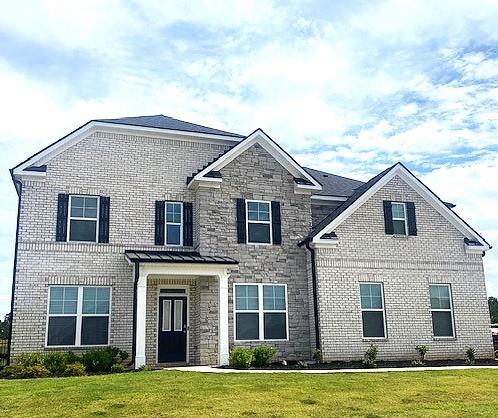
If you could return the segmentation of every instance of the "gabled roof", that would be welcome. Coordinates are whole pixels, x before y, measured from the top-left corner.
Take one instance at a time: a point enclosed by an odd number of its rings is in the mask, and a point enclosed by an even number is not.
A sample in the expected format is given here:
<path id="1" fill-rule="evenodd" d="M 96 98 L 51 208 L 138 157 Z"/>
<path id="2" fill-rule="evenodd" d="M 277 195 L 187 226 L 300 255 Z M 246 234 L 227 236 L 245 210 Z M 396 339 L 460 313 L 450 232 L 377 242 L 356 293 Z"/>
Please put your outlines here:
<path id="1" fill-rule="evenodd" d="M 305 170 L 322 184 L 322 190 L 316 194 L 321 195 L 347 197 L 351 196 L 364 182 L 341 176 L 310 168 L 306 167 L 303 167 Z"/>
<path id="2" fill-rule="evenodd" d="M 489 250 L 491 247 L 481 235 L 471 227 L 444 202 L 436 195 L 400 162 L 398 162 L 375 176 L 358 188 L 343 204 L 338 207 L 314 227 L 309 235 L 300 244 L 307 242 L 318 242 L 324 235 L 332 232 L 358 208 L 372 196 L 377 191 L 391 180 L 395 175 L 399 176 L 413 188 L 430 204 L 456 228 L 468 239 L 478 242 L 481 250 Z"/>
<path id="3" fill-rule="evenodd" d="M 169 136 L 179 137 L 192 138 L 231 145 L 241 140 L 245 136 L 183 121 L 162 115 L 129 117 L 114 119 L 101 119 L 91 120 L 33 155 L 11 169 L 13 175 L 26 174 L 43 176 L 45 173 L 40 169 L 36 168 L 42 166 L 52 158 L 80 141 L 99 129 L 114 130 L 120 131 L 125 129 L 137 134 L 149 133 L 159 136 Z M 30 167 L 36 167 L 31 170 Z"/>
<path id="4" fill-rule="evenodd" d="M 219 183 L 223 180 L 220 175 L 213 176 L 213 173 L 217 173 L 224 167 L 252 146 L 256 144 L 260 145 L 294 176 L 295 182 L 295 189 L 310 190 L 320 191 L 322 188 L 321 183 L 318 181 L 302 167 L 284 150 L 261 129 L 254 130 L 254 132 L 225 152 L 221 154 L 213 161 L 204 167 L 187 179 L 187 185 L 189 186 L 203 182 L 215 182 Z"/>
<path id="5" fill-rule="evenodd" d="M 116 124 L 138 126 L 171 130 L 209 134 L 229 136 L 239 138 L 243 138 L 244 136 L 239 134 L 233 133 L 196 124 L 176 119 L 165 115 L 160 114 L 157 115 L 129 117 L 125 117 L 113 119 L 98 119 L 94 121 Z"/>

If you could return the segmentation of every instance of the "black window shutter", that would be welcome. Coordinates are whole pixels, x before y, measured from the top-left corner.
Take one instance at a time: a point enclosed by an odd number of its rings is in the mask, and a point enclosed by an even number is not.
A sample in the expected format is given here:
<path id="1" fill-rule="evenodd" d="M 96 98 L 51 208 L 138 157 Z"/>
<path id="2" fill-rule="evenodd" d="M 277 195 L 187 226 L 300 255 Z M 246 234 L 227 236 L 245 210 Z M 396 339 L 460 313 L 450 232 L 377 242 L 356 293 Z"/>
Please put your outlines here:
<path id="1" fill-rule="evenodd" d="M 68 212 L 68 208 L 69 194 L 58 194 L 57 220 L 56 223 L 56 241 L 67 241 L 67 228 Z"/>
<path id="2" fill-rule="evenodd" d="M 406 205 L 407 210 L 408 230 L 408 235 L 411 235 L 416 236 L 417 234 L 416 215 L 415 212 L 415 204 L 412 202 L 407 202 Z"/>
<path id="3" fill-rule="evenodd" d="M 184 202 L 183 205 L 183 246 L 193 246 L 193 206 L 191 202 Z"/>
<path id="4" fill-rule="evenodd" d="M 281 223 L 280 206 L 280 202 L 276 201 L 271 201 L 272 224 L 272 239 L 274 245 L 280 245 L 282 241 L 281 234 Z"/>
<path id="5" fill-rule="evenodd" d="M 100 196 L 99 219 L 99 236 L 98 243 L 109 243 L 109 227 L 110 205 L 110 197 Z"/>
<path id="6" fill-rule="evenodd" d="M 155 245 L 164 245 L 165 241 L 165 201 L 156 201 L 155 204 Z"/>
<path id="7" fill-rule="evenodd" d="M 245 203 L 245 199 L 239 198 L 236 201 L 236 215 L 237 237 L 237 243 L 246 243 L 246 216 Z"/>
<path id="8" fill-rule="evenodd" d="M 394 230 L 392 218 L 392 202 L 390 201 L 383 201 L 384 213 L 385 229 L 385 233 L 389 235 L 393 235 L 394 234 Z"/>

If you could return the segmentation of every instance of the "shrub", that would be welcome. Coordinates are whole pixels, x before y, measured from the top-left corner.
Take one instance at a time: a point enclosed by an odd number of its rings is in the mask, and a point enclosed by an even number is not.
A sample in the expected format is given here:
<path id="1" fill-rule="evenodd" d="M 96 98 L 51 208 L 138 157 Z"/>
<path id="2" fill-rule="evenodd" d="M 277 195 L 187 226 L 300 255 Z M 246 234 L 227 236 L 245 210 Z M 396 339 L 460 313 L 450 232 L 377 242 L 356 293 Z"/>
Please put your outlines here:
<path id="1" fill-rule="evenodd" d="M 116 347 L 105 347 L 107 348 L 91 350 L 83 354 L 81 358 L 81 361 L 86 368 L 87 372 L 94 373 L 107 373 L 111 372 L 112 366 L 121 362 L 125 358 L 127 358 L 128 354 Z"/>
<path id="2" fill-rule="evenodd" d="M 254 366 L 259 367 L 265 367 L 269 365 L 276 352 L 276 350 L 272 347 L 261 345 L 263 346 L 256 347 L 253 351 L 253 362 Z"/>
<path id="3" fill-rule="evenodd" d="M 111 367 L 111 373 L 123 373 L 125 370 L 125 368 L 123 364 L 119 363 L 115 364 Z"/>
<path id="4" fill-rule="evenodd" d="M 27 366 L 17 364 L 13 364 L 5 367 L 2 371 L 1 377 L 9 379 L 20 379 L 49 377 L 49 372 L 45 366 L 41 364 L 35 364 Z"/>
<path id="5" fill-rule="evenodd" d="M 66 368 L 68 364 L 68 354 L 61 352 L 53 352 L 44 356 L 43 361 L 44 366 L 47 368 L 51 376 L 60 376 L 64 375 Z"/>
<path id="6" fill-rule="evenodd" d="M 73 363 L 67 364 L 63 374 L 65 376 L 82 376 L 86 375 L 86 371 L 85 367 L 82 363 L 78 362 Z"/>
<path id="7" fill-rule="evenodd" d="M 365 352 L 363 362 L 363 366 L 366 368 L 375 368 L 376 366 L 376 361 L 378 353 L 378 347 L 375 345 L 371 344 L 371 345 L 367 351 Z"/>
<path id="8" fill-rule="evenodd" d="M 14 362 L 15 364 L 20 366 L 23 367 L 27 367 L 43 365 L 44 363 L 44 357 L 42 354 L 38 353 L 22 353 L 15 357 Z"/>
<path id="9" fill-rule="evenodd" d="M 148 365 L 145 364 L 139 367 L 139 368 L 135 370 L 136 372 L 151 371 L 152 369 L 152 367 Z"/>
<path id="10" fill-rule="evenodd" d="M 475 364 L 476 356 L 476 352 L 474 348 L 470 347 L 466 350 L 466 363 L 469 365 L 473 365 Z"/>
<path id="11" fill-rule="evenodd" d="M 428 347 L 425 345 L 417 345 L 415 348 L 417 351 L 419 355 L 419 361 L 422 365 L 425 361 L 425 357 L 428 350 Z"/>
<path id="12" fill-rule="evenodd" d="M 304 361 L 298 361 L 296 364 L 296 368 L 302 369 L 306 369 L 308 368 L 308 364 Z"/>
<path id="13" fill-rule="evenodd" d="M 81 364 L 81 357 L 75 354 L 74 352 L 70 351 L 66 353 L 67 359 L 67 364 L 72 364 L 77 363 L 77 362 Z"/>
<path id="14" fill-rule="evenodd" d="M 253 351 L 249 348 L 238 347 L 234 349 L 230 352 L 229 362 L 230 366 L 231 366 L 237 369 L 246 369 L 250 367 L 252 363 L 253 359 Z"/>
<path id="15" fill-rule="evenodd" d="M 320 349 L 315 349 L 312 357 L 316 362 L 320 364 L 323 363 L 323 357 L 322 353 Z"/>

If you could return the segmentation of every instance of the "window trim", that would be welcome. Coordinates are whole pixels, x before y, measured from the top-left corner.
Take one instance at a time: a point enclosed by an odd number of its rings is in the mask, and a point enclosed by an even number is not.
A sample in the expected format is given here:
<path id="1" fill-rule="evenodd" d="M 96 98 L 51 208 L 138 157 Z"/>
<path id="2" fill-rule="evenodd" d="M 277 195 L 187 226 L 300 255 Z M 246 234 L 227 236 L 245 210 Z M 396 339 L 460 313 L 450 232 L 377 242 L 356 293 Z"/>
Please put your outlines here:
<path id="1" fill-rule="evenodd" d="M 56 348 L 64 348 L 69 347 L 76 348 L 105 347 L 110 345 L 111 331 L 112 297 L 112 286 L 104 285 L 105 286 L 85 285 L 64 285 L 54 284 L 48 286 L 47 299 L 47 308 L 45 340 L 45 348 L 49 349 Z M 49 323 L 50 317 L 72 317 L 76 316 L 75 345 L 48 345 Z M 82 345 L 81 342 L 82 320 L 83 317 L 108 317 L 108 339 L 106 344 L 102 344 Z M 51 289 L 56 287 L 73 288 L 78 288 L 77 299 L 77 307 L 76 314 L 50 314 L 50 299 Z M 109 314 L 83 314 L 83 288 L 109 288 Z"/>
<path id="2" fill-rule="evenodd" d="M 453 301 L 451 283 L 429 283 L 428 293 L 429 295 L 429 304 L 431 316 L 432 334 L 433 338 L 437 340 L 451 340 L 456 338 L 455 322 Z M 432 312 L 448 312 L 449 311 L 451 316 L 452 332 L 452 336 L 438 336 L 434 335 L 434 327 L 432 315 Z M 444 286 L 448 288 L 449 295 L 450 309 L 433 309 L 431 305 L 430 296 L 430 286 Z"/>
<path id="3" fill-rule="evenodd" d="M 365 340 L 388 340 L 387 327 L 387 323 L 385 302 L 384 293 L 384 282 L 377 282 L 371 281 L 365 282 L 361 281 L 363 282 L 359 282 L 359 288 L 360 310 L 361 323 L 362 339 Z M 368 312 L 383 312 L 384 337 L 370 337 L 364 335 L 363 324 L 363 311 Z M 362 308 L 361 299 L 361 284 L 376 285 L 380 285 L 381 291 L 382 309 L 378 308 Z"/>
<path id="4" fill-rule="evenodd" d="M 164 202 L 164 245 L 172 247 L 182 247 L 184 238 L 183 235 L 184 215 L 183 217 L 184 208 L 183 201 L 178 201 L 168 200 Z M 180 204 L 180 223 L 172 222 L 167 222 L 167 205 L 170 204 Z M 180 244 L 168 244 L 168 225 L 180 225 Z"/>
<path id="5" fill-rule="evenodd" d="M 391 211 L 392 217 L 391 215 L 391 220 L 393 223 L 393 235 L 405 236 L 409 236 L 408 223 L 407 206 L 406 202 L 392 201 L 391 204 Z M 403 234 L 395 233 L 394 230 L 394 221 L 404 221 L 405 227 L 405 233 Z M 394 217 L 393 212 L 393 205 L 402 205 L 403 207 L 404 214 L 404 218 L 405 219 L 401 218 Z"/>
<path id="6" fill-rule="evenodd" d="M 246 225 L 245 224 L 246 231 L 246 244 L 257 245 L 273 245 L 273 223 L 272 214 L 271 201 L 261 200 L 245 199 L 245 213 Z M 249 241 L 249 223 L 253 223 L 268 224 L 269 226 L 269 242 L 267 243 L 253 242 Z M 249 220 L 248 211 L 248 203 L 264 203 L 268 204 L 269 208 L 269 221 L 259 221 Z"/>
<path id="7" fill-rule="evenodd" d="M 87 243 L 98 243 L 99 239 L 99 230 L 100 224 L 99 226 L 100 212 L 100 196 L 93 195 L 73 194 L 69 194 L 68 196 L 67 231 L 66 242 Z M 70 240 L 70 230 L 71 220 L 80 220 L 87 221 L 93 218 L 75 217 L 71 217 L 71 205 L 73 196 L 75 197 L 92 198 L 96 198 L 97 202 L 96 225 L 95 241 L 88 241 Z"/>
<path id="8" fill-rule="evenodd" d="M 234 337 L 234 342 L 258 342 L 262 341 L 271 342 L 278 342 L 289 341 L 289 319 L 288 300 L 287 283 L 256 283 L 252 282 L 248 283 L 238 282 L 240 283 L 233 283 L 233 287 L 232 291 L 233 295 L 233 319 L 234 325 L 233 329 Z M 286 333 L 286 339 L 264 339 L 264 313 L 284 313 L 284 310 L 264 310 L 263 289 L 264 286 L 283 286 L 285 294 Z M 237 313 L 257 313 L 259 318 L 259 339 L 237 339 Z M 258 286 L 258 310 L 236 310 L 236 286 Z"/>

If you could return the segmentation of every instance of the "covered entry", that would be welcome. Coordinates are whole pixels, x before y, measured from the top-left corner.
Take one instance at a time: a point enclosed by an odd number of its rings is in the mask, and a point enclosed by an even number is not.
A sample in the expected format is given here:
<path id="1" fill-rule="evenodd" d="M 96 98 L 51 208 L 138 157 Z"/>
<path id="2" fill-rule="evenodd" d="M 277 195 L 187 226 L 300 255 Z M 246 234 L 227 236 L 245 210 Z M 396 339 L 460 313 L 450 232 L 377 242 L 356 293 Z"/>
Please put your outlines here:
<path id="1" fill-rule="evenodd" d="M 228 364 L 228 278 L 232 269 L 239 263 L 230 257 L 214 256 L 202 256 L 196 252 L 162 251 L 129 251 L 124 252 L 128 262 L 134 265 L 134 354 L 135 369 L 145 364 L 178 363 L 203 364 L 217 364 Z"/>

